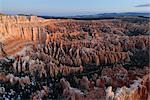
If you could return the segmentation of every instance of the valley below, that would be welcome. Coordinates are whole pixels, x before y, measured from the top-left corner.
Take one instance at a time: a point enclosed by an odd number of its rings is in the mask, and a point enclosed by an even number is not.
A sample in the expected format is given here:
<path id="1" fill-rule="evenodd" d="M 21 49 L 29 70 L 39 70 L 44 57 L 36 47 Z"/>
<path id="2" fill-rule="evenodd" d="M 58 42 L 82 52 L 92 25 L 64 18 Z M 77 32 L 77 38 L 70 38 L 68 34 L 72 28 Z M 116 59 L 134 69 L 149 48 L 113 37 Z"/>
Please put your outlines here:
<path id="1" fill-rule="evenodd" d="M 150 38 L 149 18 L 143 17 L 116 17 L 112 19 L 88 20 L 80 19 L 80 20 L 68 18 L 69 19 L 45 19 L 41 17 L 33 16 L 17 16 L 4 15 L 0 17 L 0 99 L 24 100 L 28 99 L 35 100 L 102 100 L 150 100 L 150 64 L 149 60 Z"/>

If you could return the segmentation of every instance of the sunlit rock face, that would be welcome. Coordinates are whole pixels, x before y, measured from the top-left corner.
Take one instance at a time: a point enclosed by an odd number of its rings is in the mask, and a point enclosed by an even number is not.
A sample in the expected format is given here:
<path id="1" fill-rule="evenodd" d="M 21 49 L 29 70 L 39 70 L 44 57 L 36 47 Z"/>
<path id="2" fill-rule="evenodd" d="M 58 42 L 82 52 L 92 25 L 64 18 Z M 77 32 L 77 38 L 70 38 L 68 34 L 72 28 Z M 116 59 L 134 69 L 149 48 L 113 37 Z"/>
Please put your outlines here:
<path id="1" fill-rule="evenodd" d="M 91 20 L 55 19 L 45 19 L 35 16 L 0 16 L 0 92 L 4 98 L 17 98 L 38 100 L 43 99 L 60 99 L 64 100 L 68 99 L 75 100 L 142 100 L 148 100 L 148 95 L 150 95 L 149 82 L 149 45 L 150 39 L 149 33 L 150 31 L 148 27 L 149 23 L 141 20 L 149 20 L 146 18 L 133 18 L 132 21 L 125 17 L 121 18 L 98 20 Z"/>
<path id="2" fill-rule="evenodd" d="M 27 23 L 32 22 L 41 21 L 42 19 L 43 18 L 39 18 L 36 16 L 25 16 L 21 15 L 23 16 L 15 15 L 17 16 L 13 16 L 9 15 L 11 16 L 7 15 L 5 16 L 4 14 L 4 16 L 0 16 L 0 22 L 3 23 Z"/>
<path id="3" fill-rule="evenodd" d="M 110 72 L 108 71 L 107 74 L 108 75 L 104 74 L 100 77 L 97 77 L 96 79 L 97 84 L 104 84 L 104 87 L 99 86 L 95 85 L 94 84 L 94 88 L 90 86 L 95 83 L 92 83 L 91 79 L 89 82 L 89 79 L 87 77 L 83 76 L 83 78 L 79 78 L 78 80 L 80 80 L 80 87 L 83 87 L 80 89 L 84 89 L 84 92 L 82 93 L 79 92 L 78 94 L 80 99 L 86 100 L 91 99 L 99 99 L 101 98 L 103 100 L 127 100 L 125 99 L 130 100 L 146 100 L 148 99 L 149 91 L 149 86 L 148 88 L 150 74 L 148 72 L 150 71 L 146 68 L 142 70 L 141 69 L 135 70 L 130 70 L 128 71 L 124 69 L 123 67 L 118 65 L 117 69 L 120 73 L 119 74 L 121 76 L 116 76 L 118 73 L 114 72 L 117 70 L 112 69 L 112 73 L 110 74 L 113 76 L 109 76 Z M 125 78 L 118 78 L 122 76 L 121 75 L 121 72 L 123 76 L 124 71 L 126 72 L 127 72 L 124 77 Z M 140 74 L 138 78 L 134 74 L 138 72 L 140 72 L 137 74 Z M 70 88 L 70 84 L 69 83 L 65 81 L 66 85 L 68 83 Z M 64 94 L 70 96 L 72 97 L 72 95 L 70 94 Z M 87 95 L 86 93 L 87 89 L 89 91 Z M 106 68 L 102 69 L 104 70 L 109 70 Z M 97 80 L 100 80 L 103 79 L 103 82 Z M 131 71 L 133 71 L 133 73 L 128 73 Z M 61 85 L 64 87 L 64 83 Z M 64 92 L 66 90 L 63 88 Z M 127 78 L 128 80 L 128 81 L 126 80 Z M 123 72 L 122 69 L 124 70 Z M 107 88 L 105 87 L 108 86 Z M 103 71 L 102 73 L 104 73 Z M 62 84 L 62 81 L 61 82 Z M 125 84 L 122 84 L 123 83 Z M 94 94 L 91 94 L 92 93 Z"/>
<path id="4" fill-rule="evenodd" d="M 44 21 L 43 19 L 36 16 L 0 16 L 1 17 L 0 24 L 0 42 L 2 42 L 6 47 L 5 46 L 5 51 L 9 53 L 7 54 L 13 54 L 22 49 L 24 46 L 37 43 L 44 44 L 45 44 L 47 35 L 46 36 L 47 32 L 46 31 L 40 23 L 44 23 Z M 11 51 L 10 48 L 13 48 Z M 20 44 L 17 46 L 15 45 Z"/>

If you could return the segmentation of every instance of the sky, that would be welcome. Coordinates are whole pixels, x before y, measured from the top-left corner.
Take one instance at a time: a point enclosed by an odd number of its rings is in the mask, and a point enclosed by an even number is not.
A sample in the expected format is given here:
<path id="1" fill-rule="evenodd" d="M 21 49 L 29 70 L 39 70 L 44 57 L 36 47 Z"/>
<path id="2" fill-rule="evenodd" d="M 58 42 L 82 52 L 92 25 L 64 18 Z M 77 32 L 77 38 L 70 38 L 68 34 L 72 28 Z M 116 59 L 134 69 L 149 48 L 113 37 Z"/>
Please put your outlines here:
<path id="1" fill-rule="evenodd" d="M 121 12 L 149 12 L 150 10 L 150 0 L 0 0 L 0 13 L 13 14 L 24 14 L 43 15 L 51 15 L 56 16 L 80 15 L 96 14 L 100 13 Z"/>

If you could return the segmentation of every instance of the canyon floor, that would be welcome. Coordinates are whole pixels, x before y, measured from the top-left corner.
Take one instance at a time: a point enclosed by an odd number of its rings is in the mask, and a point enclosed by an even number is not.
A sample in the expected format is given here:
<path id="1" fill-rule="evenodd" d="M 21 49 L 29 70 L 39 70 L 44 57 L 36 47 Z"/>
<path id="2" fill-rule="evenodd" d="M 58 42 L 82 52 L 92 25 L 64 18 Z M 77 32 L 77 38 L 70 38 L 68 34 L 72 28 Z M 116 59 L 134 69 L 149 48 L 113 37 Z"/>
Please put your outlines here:
<path id="1" fill-rule="evenodd" d="M 4 16 L 0 16 L 0 99 L 17 100 L 48 100 L 112 100 L 150 100 L 150 66 L 149 57 L 150 37 L 149 18 L 139 17 L 118 17 L 111 19 L 92 20 L 58 19 L 46 19 L 35 16 Z"/>

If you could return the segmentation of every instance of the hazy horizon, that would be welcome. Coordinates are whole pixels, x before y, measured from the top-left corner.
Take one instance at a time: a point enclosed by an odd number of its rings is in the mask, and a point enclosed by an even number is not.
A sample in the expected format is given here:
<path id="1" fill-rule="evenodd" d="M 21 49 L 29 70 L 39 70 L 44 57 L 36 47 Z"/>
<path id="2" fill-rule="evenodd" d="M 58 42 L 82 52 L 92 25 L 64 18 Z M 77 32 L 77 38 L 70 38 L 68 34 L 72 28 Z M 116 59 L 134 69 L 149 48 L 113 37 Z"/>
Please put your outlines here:
<path id="1" fill-rule="evenodd" d="M 150 11 L 149 7 L 150 8 L 149 0 L 121 0 L 82 0 L 43 0 L 25 0 L 27 1 L 16 0 L 10 1 L 12 0 L 0 0 L 0 13 L 11 14 L 25 14 L 30 15 L 30 14 L 34 15 L 53 16 L 67 16 L 82 15 L 86 15 L 102 13 L 112 13 L 129 12 L 148 12 Z"/>

